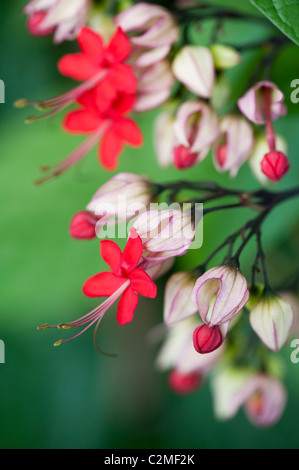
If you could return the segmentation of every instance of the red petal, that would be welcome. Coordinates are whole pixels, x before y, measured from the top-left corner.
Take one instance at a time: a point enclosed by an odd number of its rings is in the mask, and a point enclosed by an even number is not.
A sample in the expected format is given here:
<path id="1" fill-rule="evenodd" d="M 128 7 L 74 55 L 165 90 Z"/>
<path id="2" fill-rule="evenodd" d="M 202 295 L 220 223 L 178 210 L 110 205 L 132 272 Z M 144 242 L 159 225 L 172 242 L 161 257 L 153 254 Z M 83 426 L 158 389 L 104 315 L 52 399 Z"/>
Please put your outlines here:
<path id="1" fill-rule="evenodd" d="M 129 322 L 133 319 L 133 315 L 136 308 L 139 300 L 137 295 L 130 286 L 129 286 L 122 295 L 118 304 L 117 316 L 117 320 L 120 325 L 123 325 Z"/>
<path id="2" fill-rule="evenodd" d="M 127 58 L 129 54 L 131 49 L 129 39 L 125 34 L 119 26 L 116 32 L 111 39 L 107 47 L 105 56 L 107 60 L 111 63 L 121 62 Z"/>
<path id="3" fill-rule="evenodd" d="M 78 43 L 83 53 L 87 55 L 96 62 L 100 62 L 102 59 L 104 50 L 102 37 L 90 28 L 86 27 L 82 27 L 78 36 Z"/>
<path id="4" fill-rule="evenodd" d="M 83 133 L 87 133 L 94 132 L 102 124 L 102 120 L 96 115 L 86 110 L 77 110 L 67 113 L 63 122 L 63 128 L 68 132 Z"/>
<path id="5" fill-rule="evenodd" d="M 131 228 L 130 236 L 123 251 L 122 257 L 121 266 L 127 273 L 131 272 L 138 264 L 142 255 L 143 251 L 143 246 L 142 241 L 140 237 L 134 228 Z"/>
<path id="6" fill-rule="evenodd" d="M 102 113 L 109 110 L 113 104 L 113 102 L 117 96 L 117 92 L 114 86 L 110 82 L 109 75 L 102 80 L 102 81 L 98 83 L 94 90 L 95 101 L 98 111 Z"/>
<path id="7" fill-rule="evenodd" d="M 101 243 L 100 247 L 101 257 L 102 255 L 104 261 L 108 264 L 112 271 L 112 272 L 116 274 L 119 270 L 121 261 L 121 257 L 122 255 L 120 247 L 114 242 L 110 240 L 102 240 Z"/>
<path id="8" fill-rule="evenodd" d="M 128 118 L 122 118 L 115 126 L 116 131 L 121 139 L 133 146 L 138 146 L 142 145 L 143 141 L 143 137 L 141 131 L 137 125 L 132 119 Z"/>
<path id="9" fill-rule="evenodd" d="M 137 81 L 133 71 L 132 67 L 127 64 L 120 63 L 122 64 L 116 64 L 112 67 L 109 75 L 111 84 L 115 87 L 118 91 L 130 94 L 134 94 L 137 89 Z"/>
<path id="10" fill-rule="evenodd" d="M 61 74 L 72 78 L 76 80 L 86 80 L 90 78 L 94 75 L 100 71 L 99 67 L 95 63 L 91 61 L 89 57 L 81 53 L 74 54 L 68 54 L 64 56 L 59 60 L 58 65 L 58 69 Z"/>
<path id="11" fill-rule="evenodd" d="M 109 296 L 113 294 L 127 279 L 114 275 L 113 273 L 104 271 L 93 276 L 88 279 L 85 283 L 83 287 L 83 292 L 86 296 L 91 297 L 98 297 Z"/>
<path id="12" fill-rule="evenodd" d="M 112 170 L 116 169 L 118 162 L 118 157 L 123 149 L 123 141 L 119 137 L 117 133 L 116 134 L 114 130 L 111 126 L 111 128 L 107 130 L 104 134 L 99 147 L 99 157 L 100 161 L 104 167 L 108 170 Z"/>
<path id="13" fill-rule="evenodd" d="M 150 277 L 144 270 L 140 268 L 135 268 L 129 276 L 129 278 L 131 282 L 131 286 L 134 291 L 143 296 L 151 298 L 155 298 L 157 294 L 157 288 L 156 286 Z"/>
<path id="14" fill-rule="evenodd" d="M 120 115 L 122 115 L 126 114 L 133 109 L 136 99 L 134 95 L 130 94 L 120 93 L 117 98 L 113 103 L 111 109 Z"/>

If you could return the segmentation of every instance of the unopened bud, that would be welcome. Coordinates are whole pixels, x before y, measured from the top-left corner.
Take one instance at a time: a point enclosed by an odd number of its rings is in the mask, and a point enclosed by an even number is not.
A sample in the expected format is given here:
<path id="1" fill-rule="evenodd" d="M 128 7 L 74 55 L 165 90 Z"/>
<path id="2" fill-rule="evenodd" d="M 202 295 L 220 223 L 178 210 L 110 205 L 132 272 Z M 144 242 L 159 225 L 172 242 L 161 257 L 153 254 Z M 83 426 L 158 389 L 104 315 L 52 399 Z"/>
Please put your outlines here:
<path id="1" fill-rule="evenodd" d="M 279 151 L 273 151 L 264 155 L 264 156 L 261 162 L 261 169 L 264 174 L 272 181 L 277 182 L 287 173 L 290 167 L 289 160 L 283 152 Z"/>
<path id="2" fill-rule="evenodd" d="M 190 373 L 184 374 L 176 370 L 172 370 L 168 376 L 168 380 L 169 386 L 174 393 L 181 394 L 187 394 L 192 392 L 198 389 L 202 382 L 202 378 L 200 374 L 196 373 Z"/>
<path id="3" fill-rule="evenodd" d="M 80 211 L 74 215 L 70 223 L 70 234 L 72 238 L 79 239 L 91 239 L 96 237 L 95 227 L 96 221 L 93 215 L 87 211 Z"/>
<path id="4" fill-rule="evenodd" d="M 173 151 L 174 159 L 174 166 L 178 169 L 185 169 L 193 166 L 196 162 L 196 161 L 198 154 L 195 152 L 190 152 L 189 148 L 182 145 L 181 145 L 174 147 Z"/>
<path id="5" fill-rule="evenodd" d="M 198 327 L 194 330 L 193 337 L 193 343 L 195 350 L 201 354 L 209 353 L 219 348 L 223 342 L 223 338 L 221 332 L 220 327 L 217 325 L 212 326 L 212 325 L 205 324 Z"/>
<path id="6" fill-rule="evenodd" d="M 218 69 L 227 69 L 235 66 L 240 62 L 242 58 L 238 51 L 230 46 L 226 46 L 221 44 L 214 44 L 209 48 L 213 56 L 215 67 Z"/>

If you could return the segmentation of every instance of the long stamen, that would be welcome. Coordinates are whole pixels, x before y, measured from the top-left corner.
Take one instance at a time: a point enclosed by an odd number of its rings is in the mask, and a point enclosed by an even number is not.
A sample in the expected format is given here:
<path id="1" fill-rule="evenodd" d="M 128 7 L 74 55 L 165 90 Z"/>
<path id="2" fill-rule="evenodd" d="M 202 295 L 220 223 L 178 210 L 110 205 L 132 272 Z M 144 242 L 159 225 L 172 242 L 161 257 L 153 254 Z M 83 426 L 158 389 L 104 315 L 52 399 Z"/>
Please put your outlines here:
<path id="1" fill-rule="evenodd" d="M 56 97 L 47 99 L 42 101 L 28 101 L 25 99 L 20 99 L 14 102 L 14 106 L 18 108 L 22 108 L 28 106 L 33 106 L 37 109 L 42 111 L 44 110 L 53 108 L 51 112 L 45 114 L 39 117 L 32 116 L 26 119 L 25 123 L 30 123 L 35 121 L 49 116 L 55 114 L 71 104 L 80 96 L 87 91 L 91 89 L 100 81 L 107 76 L 109 70 L 105 69 L 94 75 L 93 77 L 69 91 L 60 95 Z"/>
<path id="2" fill-rule="evenodd" d="M 53 171 L 49 174 L 35 181 L 35 184 L 38 185 L 63 173 L 80 160 L 92 149 L 111 122 L 105 121 L 99 128 L 76 149 L 65 159 L 59 163 L 52 166 L 43 166 L 41 169 L 43 172 L 51 170 L 53 167 Z"/>
<path id="3" fill-rule="evenodd" d="M 76 320 L 69 323 L 63 323 L 56 325 L 52 325 L 46 324 L 36 327 L 41 330 L 56 327 L 60 329 L 67 329 L 78 326 L 87 325 L 85 328 L 75 335 L 65 340 L 61 339 L 55 342 L 54 345 L 57 346 L 63 343 L 71 340 L 79 336 L 92 326 L 96 322 L 98 322 L 96 328 L 94 338 L 96 334 L 99 324 L 104 315 L 107 311 L 122 294 L 127 288 L 130 284 L 130 280 L 126 280 L 118 289 L 99 306 L 87 314 Z M 100 348 L 97 347 L 98 351 L 101 352 Z"/>

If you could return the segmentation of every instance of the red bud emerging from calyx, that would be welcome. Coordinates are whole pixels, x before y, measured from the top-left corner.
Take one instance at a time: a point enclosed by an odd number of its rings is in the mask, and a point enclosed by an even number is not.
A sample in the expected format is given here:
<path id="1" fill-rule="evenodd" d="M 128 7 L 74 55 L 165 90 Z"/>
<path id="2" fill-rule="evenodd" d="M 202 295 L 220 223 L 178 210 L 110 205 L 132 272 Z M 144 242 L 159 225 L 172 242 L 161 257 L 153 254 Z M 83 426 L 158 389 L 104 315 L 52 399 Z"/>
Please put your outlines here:
<path id="1" fill-rule="evenodd" d="M 283 152 L 277 151 L 273 151 L 266 154 L 261 162 L 261 169 L 264 174 L 272 181 L 277 182 L 286 174 L 290 167 L 288 159 Z"/>
<path id="2" fill-rule="evenodd" d="M 219 146 L 216 153 L 217 159 L 218 162 L 220 166 L 223 166 L 226 161 L 227 157 L 227 144 L 223 144 Z"/>
<path id="3" fill-rule="evenodd" d="M 196 373 L 189 373 L 185 374 L 178 371 L 174 369 L 169 373 L 168 377 L 168 381 L 170 389 L 174 392 L 178 394 L 187 394 L 192 392 L 199 388 L 202 382 L 202 378 L 200 374 Z"/>
<path id="4" fill-rule="evenodd" d="M 201 354 L 209 353 L 215 350 L 220 347 L 223 341 L 222 335 L 219 326 L 217 325 L 210 326 L 205 324 L 198 327 L 194 330 L 193 337 L 193 343 L 195 350 Z"/>
<path id="5" fill-rule="evenodd" d="M 190 152 L 189 148 L 182 145 L 181 145 L 174 147 L 173 151 L 174 159 L 174 166 L 178 169 L 183 169 L 191 167 L 195 164 L 198 154 L 194 152 Z"/>
<path id="6" fill-rule="evenodd" d="M 79 239 L 91 239 L 96 237 L 95 227 L 97 221 L 92 214 L 87 211 L 80 211 L 74 215 L 70 223 L 70 234 L 72 238 Z"/>
<path id="7" fill-rule="evenodd" d="M 40 25 L 46 17 L 47 13 L 46 11 L 37 11 L 35 12 L 34 12 L 28 17 L 27 26 L 29 33 L 34 36 L 45 36 L 53 33 L 53 32 L 55 28 L 53 27 L 42 29 L 39 28 Z"/>

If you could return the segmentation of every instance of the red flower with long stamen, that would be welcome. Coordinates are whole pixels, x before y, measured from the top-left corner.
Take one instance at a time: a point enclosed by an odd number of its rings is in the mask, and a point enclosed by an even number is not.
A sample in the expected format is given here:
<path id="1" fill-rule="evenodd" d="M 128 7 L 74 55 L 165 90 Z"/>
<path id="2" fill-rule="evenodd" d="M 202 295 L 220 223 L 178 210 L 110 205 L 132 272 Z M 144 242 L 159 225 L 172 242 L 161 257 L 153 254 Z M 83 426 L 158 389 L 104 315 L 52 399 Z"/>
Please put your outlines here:
<path id="1" fill-rule="evenodd" d="M 139 128 L 133 120 L 127 116 L 134 105 L 135 99 L 134 95 L 122 93 L 118 93 L 115 100 L 109 104 L 101 102 L 101 91 L 97 86 L 92 90 L 87 92 L 77 100 L 80 108 L 66 114 L 63 124 L 64 131 L 74 134 L 90 135 L 80 146 L 65 159 L 52 167 L 43 166 L 42 171 L 51 171 L 48 175 L 40 179 L 36 183 L 38 184 L 47 180 L 64 172 L 81 159 L 100 141 L 98 152 L 99 161 L 105 169 L 110 170 L 116 169 L 118 162 L 118 157 L 126 143 L 135 147 L 142 145 L 143 141 L 143 137 Z"/>
<path id="2" fill-rule="evenodd" d="M 129 65 L 124 63 L 130 53 L 130 44 L 127 37 L 119 27 L 105 47 L 101 36 L 91 29 L 87 27 L 82 27 L 77 39 L 81 52 L 63 56 L 58 63 L 58 69 L 61 74 L 79 81 L 84 82 L 68 92 L 53 98 L 41 101 L 35 101 L 19 100 L 15 103 L 17 107 L 23 107 L 27 105 L 34 105 L 40 110 L 52 110 L 40 117 L 33 116 L 26 121 L 30 122 L 54 114 L 63 109 L 75 101 L 87 91 L 98 85 L 101 92 L 102 101 L 107 105 L 114 100 L 118 92 L 125 92 L 131 94 L 135 94 L 137 87 L 137 82 L 133 70 Z"/>
<path id="3" fill-rule="evenodd" d="M 97 91 L 96 93 L 100 98 L 97 103 L 100 112 L 106 111 L 118 101 L 120 94 L 124 93 L 133 96 L 137 88 L 137 83 L 133 70 L 129 65 L 124 63 L 130 53 L 130 42 L 119 26 L 107 45 L 105 47 L 101 36 L 91 29 L 87 27 L 82 27 L 78 36 L 78 42 L 81 52 L 72 54 L 68 54 L 61 58 L 58 64 L 58 68 L 61 74 L 83 82 L 78 86 L 68 92 L 53 98 L 42 101 L 28 101 L 23 99 L 16 101 L 15 107 L 23 107 L 27 105 L 32 105 L 41 110 L 50 110 L 41 116 L 31 116 L 25 122 L 32 122 L 54 114 L 64 109 L 74 102 L 80 102 L 88 91 L 92 90 L 96 87 Z M 84 144 L 78 149 L 78 154 L 71 155 L 71 161 L 80 159 L 83 151 L 85 155 L 97 140 L 97 137 Z M 87 127 L 90 125 L 90 120 L 88 120 Z M 64 164 L 62 170 L 64 172 Z M 100 136 L 103 130 L 101 129 Z M 58 173 L 61 173 L 60 168 Z"/>
<path id="4" fill-rule="evenodd" d="M 83 287 L 83 293 L 89 297 L 109 297 L 101 305 L 86 315 L 72 322 L 51 326 L 47 324 L 42 325 L 37 329 L 45 329 L 49 327 L 57 327 L 61 329 L 66 329 L 77 326 L 87 325 L 83 330 L 71 338 L 64 340 L 59 340 L 54 344 L 57 345 L 77 337 L 97 322 L 95 333 L 101 320 L 108 309 L 118 300 L 117 318 L 118 324 L 123 325 L 132 321 L 134 312 L 138 304 L 138 294 L 150 298 L 154 298 L 157 293 L 157 289 L 151 278 L 143 269 L 138 267 L 142 257 L 143 247 L 141 239 L 133 227 L 126 245 L 122 253 L 120 248 L 115 242 L 108 240 L 101 240 L 101 254 L 104 260 L 110 267 L 112 271 L 104 271 L 93 276 L 86 281 Z"/>

